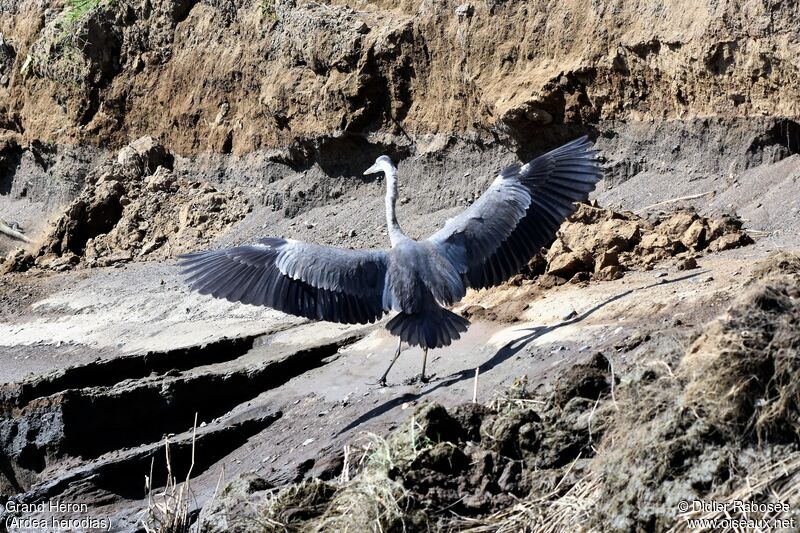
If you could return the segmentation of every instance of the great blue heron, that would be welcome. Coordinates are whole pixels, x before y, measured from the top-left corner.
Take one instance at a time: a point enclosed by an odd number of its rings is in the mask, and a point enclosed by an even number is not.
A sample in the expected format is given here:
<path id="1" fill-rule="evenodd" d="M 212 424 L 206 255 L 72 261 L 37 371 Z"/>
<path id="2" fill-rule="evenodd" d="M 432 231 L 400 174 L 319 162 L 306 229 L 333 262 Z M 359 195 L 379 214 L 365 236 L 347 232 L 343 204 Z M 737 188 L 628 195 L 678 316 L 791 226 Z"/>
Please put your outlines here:
<path id="1" fill-rule="evenodd" d="M 396 217 L 397 171 L 390 158 L 383 155 L 363 174 L 384 173 L 386 178 L 386 217 L 391 248 L 387 250 L 354 250 L 312 244 L 291 239 L 265 237 L 255 244 L 183 255 L 180 262 L 191 286 L 202 294 L 255 305 L 262 305 L 305 318 L 343 323 L 372 323 L 391 310 L 400 312 L 385 325 L 400 340 L 395 355 L 379 383 L 385 386 L 387 374 L 400 354 L 402 343 L 423 347 L 422 382 L 426 381 L 425 370 L 428 349 L 449 345 L 468 329 L 469 321 L 443 308 L 461 301 L 468 288 L 479 289 L 498 285 L 517 273 L 541 247 L 550 243 L 560 225 L 576 209 L 574 202 L 585 201 L 602 174 L 591 143 L 584 136 L 520 166 L 514 165 L 503 169 L 484 194 L 458 216 L 447 221 L 443 228 L 425 240 L 416 241 L 403 234 Z"/>

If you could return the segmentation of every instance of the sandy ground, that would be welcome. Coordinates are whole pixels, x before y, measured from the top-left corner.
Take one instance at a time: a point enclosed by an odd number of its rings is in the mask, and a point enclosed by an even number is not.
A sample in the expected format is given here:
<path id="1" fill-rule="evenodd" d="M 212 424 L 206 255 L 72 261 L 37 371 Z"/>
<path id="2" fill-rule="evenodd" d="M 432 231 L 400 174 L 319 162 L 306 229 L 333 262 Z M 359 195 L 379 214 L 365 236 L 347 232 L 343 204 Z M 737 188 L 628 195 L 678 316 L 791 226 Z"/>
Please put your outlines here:
<path id="1" fill-rule="evenodd" d="M 25 286 L 43 285 L 54 292 L 28 304 L 28 308 L 6 317 L 0 324 L 0 354 L 4 368 L 0 383 L 12 383 L 37 368 L 36 357 L 17 358 L 13 353 L 20 347 L 82 347 L 121 355 L 173 349 L 203 344 L 222 338 L 262 334 L 308 322 L 273 310 L 219 300 L 193 293 L 182 281 L 173 262 L 151 263 L 130 264 L 120 268 L 107 268 L 70 273 L 52 274 L 45 278 L 16 275 L 18 279 L 4 282 L 17 293 L 32 294 Z M 551 323 L 573 309 L 579 314 L 597 304 L 611 291 L 627 287 L 637 292 L 644 290 L 658 293 L 667 289 L 660 286 L 665 269 L 652 272 L 632 272 L 617 282 L 591 284 L 586 287 L 566 286 L 542 296 L 520 317 L 522 321 L 544 324 Z M 750 263 L 744 258 L 761 256 L 778 248 L 773 240 L 765 239 L 757 247 L 711 256 L 700 262 L 700 271 L 712 269 L 717 276 L 699 285 L 690 285 L 675 297 L 680 302 L 703 288 L 718 292 L 736 277 L 720 278 L 718 271 L 726 256 L 731 256 L 730 265 L 736 265 L 735 277 Z M 577 327 L 564 327 L 557 336 L 580 340 Z M 631 305 L 636 299 L 625 302 L 629 318 L 636 321 L 640 310 Z M 491 305 L 493 298 L 481 299 L 479 292 L 470 297 Z M 699 283 L 697 271 L 692 271 L 691 283 Z M 508 337 L 506 332 L 493 341 L 494 345 Z M 651 280 L 656 285 L 645 290 L 647 280 Z M 442 349 L 443 355 L 459 346 Z M 626 319 L 623 313 L 618 320 L 623 323 Z M 494 301 L 505 297 L 499 292 Z"/>
<path id="2" fill-rule="evenodd" d="M 275 311 L 216 300 L 193 293 L 180 280 L 174 263 L 159 264 L 147 263 L 98 270 L 88 277 L 84 273 L 55 275 L 46 282 L 59 287 L 52 294 L 32 303 L 24 315 L 4 321 L 0 326 L 0 350 L 6 370 L 0 380 L 4 382 L 16 381 L 29 372 L 41 369 L 34 358 L 17 358 L 13 354 L 17 348 L 34 346 L 62 348 L 68 345 L 77 355 L 79 346 L 106 353 L 110 356 L 172 349 L 204 343 L 226 336 L 240 336 L 266 333 L 278 325 L 291 325 L 302 321 Z M 72 359 L 64 363 L 73 364 L 79 362 Z"/>

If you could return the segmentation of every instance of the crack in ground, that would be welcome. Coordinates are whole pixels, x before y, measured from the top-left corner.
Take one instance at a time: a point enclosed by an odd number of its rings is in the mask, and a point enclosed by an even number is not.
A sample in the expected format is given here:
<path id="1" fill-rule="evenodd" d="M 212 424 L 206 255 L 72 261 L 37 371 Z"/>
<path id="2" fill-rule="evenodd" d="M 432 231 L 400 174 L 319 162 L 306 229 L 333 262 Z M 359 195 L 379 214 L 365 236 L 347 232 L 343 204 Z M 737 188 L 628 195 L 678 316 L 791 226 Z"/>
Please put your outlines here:
<path id="1" fill-rule="evenodd" d="M 36 485 L 50 467 L 70 457 L 88 462 L 110 452 L 157 442 L 164 436 L 180 428 L 191 427 L 195 419 L 208 422 L 222 416 L 267 390 L 280 386 L 295 377 L 332 361 L 340 349 L 363 338 L 366 331 L 344 333 L 332 341 L 323 342 L 300 350 L 294 350 L 289 346 L 271 345 L 257 349 L 275 350 L 267 361 L 261 361 L 255 366 L 240 365 L 232 368 L 236 358 L 227 357 L 202 369 L 194 368 L 183 373 L 171 372 L 158 376 L 122 381 L 120 376 L 113 377 L 118 383 L 111 387 L 72 388 L 22 403 L 13 397 L 0 401 L 0 451 L 7 459 L 5 467 L 0 471 L 0 493 L 16 493 Z M 245 338 L 237 346 L 246 346 L 254 340 Z M 197 363 L 208 363 L 207 358 Z"/>
<path id="2" fill-rule="evenodd" d="M 165 486 L 167 479 L 167 467 L 163 441 L 116 453 L 111 453 L 71 469 L 14 497 L 16 502 L 29 503 L 49 500 L 68 491 L 73 495 L 77 492 L 93 494 L 99 489 L 124 498 L 137 500 L 147 496 L 144 492 L 144 477 L 152 472 L 152 485 L 154 489 Z M 169 439 L 170 467 L 174 479 L 184 480 L 192 467 L 193 478 L 199 476 L 217 462 L 244 444 L 248 439 L 262 431 L 282 417 L 282 413 L 278 411 L 258 417 L 228 424 L 222 422 L 197 429 L 196 437 L 191 429 Z"/>
<path id="3" fill-rule="evenodd" d="M 142 378 L 155 374 L 163 374 L 174 370 L 179 371 L 199 366 L 233 360 L 245 354 L 253 348 L 257 339 L 269 333 L 233 338 L 223 338 L 206 344 L 165 351 L 152 351 L 147 353 L 96 361 L 83 365 L 78 365 L 25 382 L 0 386 L 0 406 L 12 403 L 19 408 L 38 398 L 49 396 L 61 391 L 86 388 L 96 386 L 111 386 L 124 380 Z"/>

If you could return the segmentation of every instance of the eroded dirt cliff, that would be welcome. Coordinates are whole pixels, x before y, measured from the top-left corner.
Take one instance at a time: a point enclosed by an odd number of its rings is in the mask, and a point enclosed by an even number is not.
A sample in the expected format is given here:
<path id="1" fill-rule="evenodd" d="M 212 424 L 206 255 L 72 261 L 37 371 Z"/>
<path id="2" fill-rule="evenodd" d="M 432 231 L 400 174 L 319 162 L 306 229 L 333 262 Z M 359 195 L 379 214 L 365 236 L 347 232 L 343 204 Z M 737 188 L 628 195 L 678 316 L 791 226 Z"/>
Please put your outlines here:
<path id="1" fill-rule="evenodd" d="M 321 3 L 280 0 L 195 1 L 191 0 L 98 2 L 99 7 L 69 23 L 62 1 L 3 0 L 0 25 L 4 40 L 0 57 L 0 125 L 23 139 L 62 143 L 84 142 L 117 148 L 142 135 L 160 136 L 171 149 L 183 154 L 207 151 L 244 153 L 261 148 L 285 148 L 302 140 L 350 133 L 383 132 L 398 138 L 430 134 L 490 136 L 502 133 L 529 139 L 530 131 L 557 124 L 587 125 L 605 121 L 657 121 L 720 117 L 732 120 L 756 117 L 795 117 L 800 109 L 797 21 L 799 8 L 796 2 L 671 2 L 526 2 L 342 1 Z"/>
<path id="2" fill-rule="evenodd" d="M 359 216 L 337 218 L 335 225 L 355 224 L 355 245 L 373 245 L 383 241 L 372 223 L 363 224 L 376 191 L 360 174 L 382 152 L 398 158 L 407 193 L 405 209 L 415 216 L 469 204 L 502 164 L 529 157 L 579 134 L 590 134 L 601 150 L 607 179 L 599 191 L 612 207 L 635 209 L 682 194 L 729 191 L 723 200 L 701 199 L 718 213 L 738 211 L 764 231 L 780 230 L 785 221 L 765 216 L 743 185 L 769 182 L 777 209 L 796 215 L 797 205 L 789 200 L 797 163 L 754 176 L 753 169 L 779 163 L 799 151 L 797 3 L 674 3 L 664 7 L 644 2 L 357 2 L 309 3 L 267 0 L 230 2 L 91 0 L 90 9 L 77 13 L 70 3 L 3 0 L 0 17 L 0 194 L 5 195 L 4 217 L 39 230 L 45 220 L 31 215 L 19 198 L 41 203 L 48 215 L 77 196 L 87 175 L 103 158 L 144 135 L 154 136 L 178 157 L 177 167 L 216 183 L 249 188 L 254 210 L 271 209 L 291 218 L 332 203 Z M 293 228 L 319 240 L 331 238 L 313 214 Z M 281 218 L 267 222 L 287 230 Z"/>

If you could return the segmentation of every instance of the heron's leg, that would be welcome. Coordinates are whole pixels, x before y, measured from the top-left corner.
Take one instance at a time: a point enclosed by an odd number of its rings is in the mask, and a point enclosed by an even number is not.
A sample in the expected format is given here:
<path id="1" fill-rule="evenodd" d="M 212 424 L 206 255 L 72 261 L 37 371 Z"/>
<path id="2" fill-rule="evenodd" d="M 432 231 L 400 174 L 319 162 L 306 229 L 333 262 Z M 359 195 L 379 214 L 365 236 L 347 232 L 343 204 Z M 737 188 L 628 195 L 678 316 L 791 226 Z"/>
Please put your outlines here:
<path id="1" fill-rule="evenodd" d="M 398 358 L 400 354 L 401 350 L 402 339 L 399 340 L 397 349 L 395 354 L 389 366 L 379 380 L 378 384 L 382 386 L 387 386 L 386 379 L 388 374 L 394 364 Z"/>
<path id="2" fill-rule="evenodd" d="M 424 348 L 423 359 L 422 372 L 420 377 L 420 381 L 423 383 L 427 383 L 428 379 L 425 374 L 427 358 L 428 351 L 428 347 Z"/>

